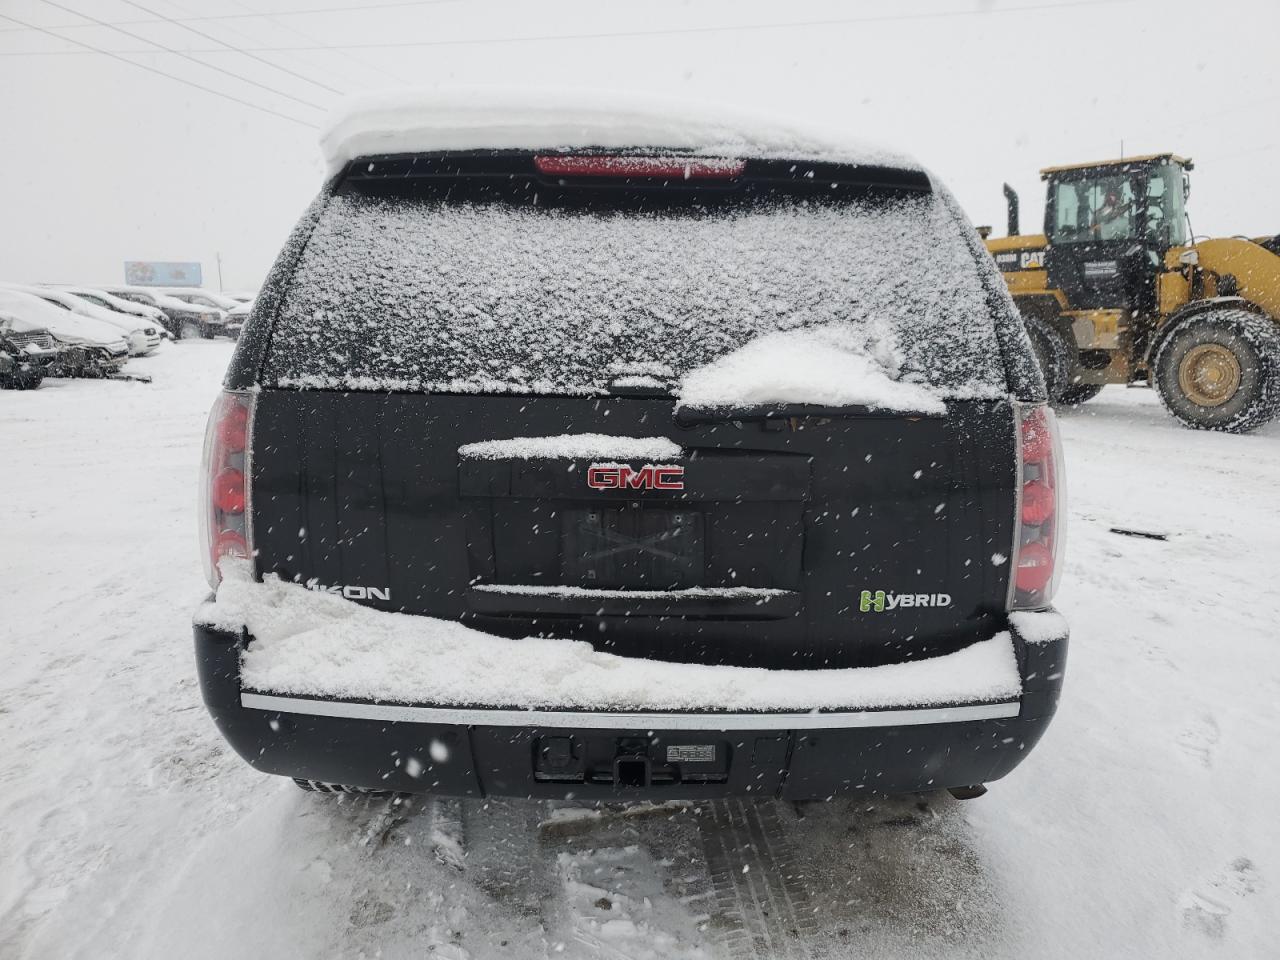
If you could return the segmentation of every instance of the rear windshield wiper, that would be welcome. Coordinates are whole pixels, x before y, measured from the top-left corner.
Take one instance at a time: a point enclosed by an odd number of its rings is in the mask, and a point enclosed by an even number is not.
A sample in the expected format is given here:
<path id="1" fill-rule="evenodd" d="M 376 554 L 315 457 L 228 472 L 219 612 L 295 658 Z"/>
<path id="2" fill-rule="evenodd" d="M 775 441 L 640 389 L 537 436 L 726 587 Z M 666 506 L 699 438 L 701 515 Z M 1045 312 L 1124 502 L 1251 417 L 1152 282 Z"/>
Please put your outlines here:
<path id="1" fill-rule="evenodd" d="M 627 397 L 657 397 L 674 398 L 675 380 L 647 375 L 616 375 L 608 383 L 607 390 L 610 396 Z"/>
<path id="2" fill-rule="evenodd" d="M 674 415 L 677 423 L 684 426 L 735 421 L 746 422 L 775 421 L 781 425 L 789 420 L 820 419 L 902 419 L 913 420 L 942 418 L 943 414 L 904 411 L 853 405 L 835 407 L 829 406 L 797 404 L 751 406 L 747 407 L 732 407 L 698 408 L 678 406 Z"/>

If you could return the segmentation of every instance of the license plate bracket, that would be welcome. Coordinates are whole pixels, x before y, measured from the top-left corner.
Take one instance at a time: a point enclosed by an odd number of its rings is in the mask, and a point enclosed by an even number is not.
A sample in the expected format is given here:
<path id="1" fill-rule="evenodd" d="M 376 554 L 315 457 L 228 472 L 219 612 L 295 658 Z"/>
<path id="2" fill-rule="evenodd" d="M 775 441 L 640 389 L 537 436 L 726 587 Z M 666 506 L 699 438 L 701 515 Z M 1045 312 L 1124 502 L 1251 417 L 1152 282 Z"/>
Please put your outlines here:
<path id="1" fill-rule="evenodd" d="M 626 504 L 567 509 L 562 512 L 561 571 L 563 584 L 593 588 L 669 590 L 696 586 L 702 584 L 705 568 L 704 516 L 696 509 L 658 507 L 636 502 Z"/>

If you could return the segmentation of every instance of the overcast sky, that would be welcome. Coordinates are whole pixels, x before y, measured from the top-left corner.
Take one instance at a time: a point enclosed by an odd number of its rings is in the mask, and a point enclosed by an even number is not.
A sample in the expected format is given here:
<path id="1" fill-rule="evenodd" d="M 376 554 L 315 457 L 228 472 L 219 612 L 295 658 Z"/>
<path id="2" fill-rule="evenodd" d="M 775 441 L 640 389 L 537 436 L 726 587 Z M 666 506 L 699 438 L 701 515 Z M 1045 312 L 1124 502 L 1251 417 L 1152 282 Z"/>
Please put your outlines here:
<path id="1" fill-rule="evenodd" d="M 216 255 L 221 252 L 225 288 L 256 286 L 323 176 L 315 137 L 327 111 L 343 94 L 377 88 L 462 83 L 511 83 L 641 90 L 762 108 L 774 114 L 835 124 L 913 154 L 948 182 L 976 223 L 1004 224 L 1001 181 L 1009 180 L 1023 195 L 1024 231 L 1037 231 L 1044 194 L 1036 172 L 1044 165 L 1113 157 L 1170 150 L 1194 157 L 1192 222 L 1197 235 L 1280 233 L 1280 193 L 1271 177 L 1280 165 L 1280 0 L 938 0 L 764 3 L 752 0 L 532 3 L 474 0 L 139 0 L 0 0 L 0 278 L 120 282 L 125 259 L 199 260 L 209 286 L 217 286 Z"/>

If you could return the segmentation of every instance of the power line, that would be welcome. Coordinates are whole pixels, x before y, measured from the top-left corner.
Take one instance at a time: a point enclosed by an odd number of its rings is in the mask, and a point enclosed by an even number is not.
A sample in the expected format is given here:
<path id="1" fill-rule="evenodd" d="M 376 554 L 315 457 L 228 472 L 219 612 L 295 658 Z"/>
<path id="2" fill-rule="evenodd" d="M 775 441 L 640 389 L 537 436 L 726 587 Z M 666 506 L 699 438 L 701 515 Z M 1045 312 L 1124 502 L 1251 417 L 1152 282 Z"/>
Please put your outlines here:
<path id="1" fill-rule="evenodd" d="M 321 106 L 241 75 L 213 64 L 209 64 L 182 51 L 174 49 L 122 28 L 97 19 L 87 14 L 83 14 L 54 0 L 39 0 L 47 5 L 84 18 L 102 27 L 106 27 L 131 38 L 150 44 L 166 52 L 174 54 L 208 69 L 211 69 L 240 81 L 316 110 L 325 110 Z"/>
<path id="2" fill-rule="evenodd" d="M 260 112 L 268 114 L 313 129 L 319 129 L 316 125 L 300 119 L 219 91 L 190 80 L 171 74 L 148 65 L 131 60 L 112 51 L 99 48 L 85 42 L 61 36 L 46 28 L 27 23 L 8 14 L 0 14 L 0 17 L 66 42 L 75 44 L 95 53 L 109 57 L 118 61 L 183 84 Z"/>
<path id="3" fill-rule="evenodd" d="M 131 26 L 167 21 L 177 23 L 183 23 L 298 16 L 342 12 L 355 12 L 396 8 L 432 6 L 462 2 L 462 0 L 399 0 L 399 2 L 387 2 L 363 5 L 311 8 L 295 10 L 275 11 L 267 14 L 255 13 L 207 15 L 172 18 L 124 20 L 111 22 L 113 26 Z M 89 26 L 82 23 L 52 26 L 48 29 L 77 29 Z M 33 27 L 0 28 L 0 33 L 40 29 Z"/>
<path id="4" fill-rule="evenodd" d="M 239 48 L 225 42 L 213 35 L 165 16 L 131 0 L 123 0 L 128 4 L 165 22 L 178 26 L 182 29 L 218 43 L 268 67 L 287 73 L 303 81 L 314 85 L 331 93 L 341 95 L 343 91 L 311 78 L 262 57 L 251 51 Z M 109 24 L 114 28 L 118 29 L 118 24 Z M 306 105 L 320 109 L 315 104 Z"/>
<path id="5" fill-rule="evenodd" d="M 250 49 L 260 52 L 296 52 L 325 50 L 336 51 L 370 49 L 403 49 L 428 47 L 502 44 L 700 34 L 723 32 L 752 32 L 800 28 L 836 26 L 872 23 L 915 21 L 1069 9 L 1096 6 L 1113 6 L 1133 2 L 1133 0 L 1076 0 L 1072 2 L 1049 3 L 979 10 L 940 11 L 914 14 L 890 14 L 866 17 L 838 18 L 819 20 L 778 22 L 763 24 L 735 24 L 714 26 L 661 28 L 652 30 L 617 31 L 571 34 L 552 34 L 514 37 L 439 39 L 434 40 L 304 46 L 259 46 Z M 29 53 L 0 53 L 0 56 L 38 56 L 49 51 Z M 218 53 L 222 50 L 195 49 L 192 53 Z"/>
<path id="6" fill-rule="evenodd" d="M 364 57 L 348 53 L 341 53 L 342 59 L 350 62 L 358 68 L 357 76 L 361 79 L 371 69 L 396 83 L 403 84 L 407 83 L 404 78 L 393 74 L 377 64 L 370 64 Z M 315 43 L 319 42 L 315 36 L 299 29 L 280 22 L 271 14 L 267 14 L 263 17 L 271 24 L 307 41 Z M 243 0 L 232 0 L 236 7 L 243 9 L 249 9 Z M 243 30 L 230 27 L 242 36 L 247 36 Z"/>

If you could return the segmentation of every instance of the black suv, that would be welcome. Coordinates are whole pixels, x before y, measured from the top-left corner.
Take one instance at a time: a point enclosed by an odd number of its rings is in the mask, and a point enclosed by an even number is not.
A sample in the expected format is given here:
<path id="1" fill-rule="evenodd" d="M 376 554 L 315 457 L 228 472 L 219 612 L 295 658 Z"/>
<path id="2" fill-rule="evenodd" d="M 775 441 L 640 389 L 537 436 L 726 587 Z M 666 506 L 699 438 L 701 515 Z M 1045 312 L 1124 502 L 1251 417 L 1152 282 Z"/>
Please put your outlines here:
<path id="1" fill-rule="evenodd" d="M 582 799 L 760 797 L 822 798 L 849 791 L 974 790 L 1011 771 L 1039 739 L 1055 711 L 1068 643 L 1064 622 L 1049 606 L 1061 553 L 1061 452 L 1024 328 L 975 231 L 936 179 L 909 165 L 765 156 L 708 157 L 694 150 L 582 146 L 357 156 L 333 175 L 284 248 L 242 334 L 209 423 L 205 454 L 206 560 L 217 593 L 196 615 L 195 644 L 204 699 L 222 733 L 250 765 L 313 787 Z"/>

